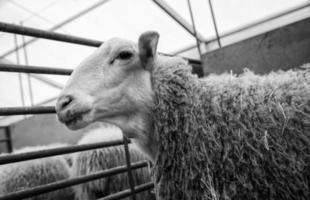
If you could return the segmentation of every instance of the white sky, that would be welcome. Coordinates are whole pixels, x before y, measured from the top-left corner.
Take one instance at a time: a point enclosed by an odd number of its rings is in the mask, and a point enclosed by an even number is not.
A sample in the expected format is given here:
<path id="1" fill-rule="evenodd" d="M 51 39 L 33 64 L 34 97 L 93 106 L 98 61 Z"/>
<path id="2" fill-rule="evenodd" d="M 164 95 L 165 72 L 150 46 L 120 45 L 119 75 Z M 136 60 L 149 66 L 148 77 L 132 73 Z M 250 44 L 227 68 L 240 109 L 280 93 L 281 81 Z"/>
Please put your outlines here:
<path id="1" fill-rule="evenodd" d="M 159 46 L 159 51 L 169 53 L 193 44 L 195 43 L 195 39 L 160 9 L 150 0 L 111 0 L 87 14 L 57 30 L 59 32 L 104 41 L 112 37 L 123 37 L 135 41 L 143 31 L 150 30 L 157 30 L 161 35 Z M 94 0 L 0 0 L 0 21 L 18 24 L 22 21 L 25 26 L 33 27 L 46 30 L 58 24 L 82 10 L 98 2 Z M 277 13 L 310 1 L 303 0 L 212 0 L 220 34 L 257 21 Z M 70 68 L 74 68 L 84 58 L 92 52 L 94 48 L 41 39 L 28 46 L 27 50 L 29 58 L 29 64 L 34 65 Z M 21 106 L 18 77 L 15 73 L 6 73 L 0 72 L 0 107 L 11 106 Z M 215 35 L 208 4 L 208 0 L 192 0 L 193 8 L 198 31 L 207 39 L 213 38 Z M 58 94 L 59 90 L 45 84 L 32 78 L 33 90 L 35 103 L 41 102 Z M 190 23 L 190 18 L 186 0 L 167 0 L 165 1 Z M 14 39 L 12 34 L 0 33 L 0 56 L 14 47 Z M 67 77 L 59 76 L 45 76 L 49 79 L 56 82 L 62 86 L 65 82 Z M 29 105 L 29 96 L 26 76 L 23 74 L 23 78 L 26 101 L 26 105 Z M 14 63 L 16 62 L 16 53 L 6 57 L 6 59 Z M 25 65 L 23 51 L 19 51 L 21 63 Z M 20 45 L 22 40 L 21 36 L 16 36 Z M 28 40 L 32 38 L 24 37 Z"/>

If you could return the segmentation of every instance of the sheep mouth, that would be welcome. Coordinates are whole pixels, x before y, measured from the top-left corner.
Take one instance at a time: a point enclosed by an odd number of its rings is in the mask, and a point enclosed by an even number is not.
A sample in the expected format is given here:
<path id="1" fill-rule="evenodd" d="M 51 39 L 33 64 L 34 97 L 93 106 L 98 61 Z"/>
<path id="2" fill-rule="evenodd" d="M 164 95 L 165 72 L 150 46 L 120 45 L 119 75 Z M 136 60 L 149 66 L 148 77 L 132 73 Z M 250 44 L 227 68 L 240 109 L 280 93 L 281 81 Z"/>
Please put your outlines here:
<path id="1" fill-rule="evenodd" d="M 89 112 L 84 112 L 86 113 L 81 113 L 77 114 L 69 119 L 63 122 L 69 129 L 73 130 L 77 130 L 85 127 L 89 125 L 91 122 L 89 115 Z"/>

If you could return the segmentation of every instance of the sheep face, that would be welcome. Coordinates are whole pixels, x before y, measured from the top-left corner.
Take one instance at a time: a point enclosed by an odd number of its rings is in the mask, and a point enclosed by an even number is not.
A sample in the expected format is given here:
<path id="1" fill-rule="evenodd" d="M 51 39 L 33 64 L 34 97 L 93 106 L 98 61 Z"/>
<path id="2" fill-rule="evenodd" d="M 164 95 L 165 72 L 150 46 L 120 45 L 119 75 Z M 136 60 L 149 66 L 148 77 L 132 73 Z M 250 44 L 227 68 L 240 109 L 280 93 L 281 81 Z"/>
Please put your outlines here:
<path id="1" fill-rule="evenodd" d="M 140 36 L 138 44 L 123 39 L 115 38 L 107 41 L 75 69 L 57 101 L 56 108 L 58 119 L 70 129 L 74 130 L 82 128 L 96 121 L 101 121 L 113 124 L 121 128 L 123 132 L 128 134 L 129 137 L 135 137 L 135 134 L 145 131 L 149 126 L 147 120 L 153 104 L 154 95 L 151 83 L 151 71 L 156 55 L 156 51 L 159 35 L 155 32 L 146 32 Z"/>

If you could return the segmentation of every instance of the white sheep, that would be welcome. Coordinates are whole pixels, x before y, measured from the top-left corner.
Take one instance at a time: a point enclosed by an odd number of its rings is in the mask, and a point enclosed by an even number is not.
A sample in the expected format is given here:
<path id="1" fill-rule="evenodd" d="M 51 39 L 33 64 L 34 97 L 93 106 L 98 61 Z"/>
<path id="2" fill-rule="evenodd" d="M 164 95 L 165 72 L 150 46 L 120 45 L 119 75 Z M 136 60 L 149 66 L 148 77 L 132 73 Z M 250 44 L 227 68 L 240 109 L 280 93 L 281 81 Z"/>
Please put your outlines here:
<path id="1" fill-rule="evenodd" d="M 54 157 L 49 157 L 14 163 L 2 165 L 0 165 L 0 196 L 15 192 L 50 183 L 70 178 L 70 171 L 69 166 L 64 156 L 52 156 Z M 33 200 L 40 200 L 44 199 L 46 200 L 65 199 L 67 200 L 74 199 L 74 190 L 70 187 L 62 189 L 28 198 L 26 199 Z M 21 153 L 41 150 L 46 149 L 67 146 L 64 144 L 51 144 L 53 145 L 41 146 L 26 147 L 16 150 L 14 150 L 13 153 Z M 3 154 L 2 157 L 8 154 Z"/>
<path id="2" fill-rule="evenodd" d="M 159 55 L 156 52 L 159 35 L 155 32 L 146 32 L 140 36 L 138 44 L 119 38 L 108 40 L 79 66 L 74 71 L 58 99 L 56 107 L 59 120 L 71 129 L 79 129 L 99 120 L 116 125 L 129 137 L 137 140 L 140 147 L 154 162 L 154 174 L 157 186 L 157 192 L 159 199 L 172 200 L 178 199 L 187 200 L 224 199 L 309 199 L 310 193 L 309 159 L 310 143 L 310 68 L 273 73 L 263 76 L 247 73 L 235 78 L 227 75 L 210 77 L 203 80 L 191 73 L 191 67 L 184 59 Z"/>
<path id="3" fill-rule="evenodd" d="M 75 153 L 73 156 L 73 164 L 71 177 L 76 177 L 93 173 L 119 166 L 126 165 L 124 146 L 116 146 L 105 148 L 103 148 Z M 129 181 L 127 172 L 104 178 L 99 179 L 81 184 L 74 187 L 76 195 L 76 199 L 81 200 L 93 200 L 118 192 L 129 188 Z M 86 144 L 107 141 L 121 139 L 123 138 L 122 133 L 118 128 L 110 126 L 92 130 L 86 133 L 77 144 Z M 147 168 L 133 170 L 133 176 L 135 186 L 151 181 L 149 172 Z M 129 143 L 131 162 L 135 162 L 147 159 L 133 147 L 135 146 Z M 137 194 L 137 200 L 153 199 L 155 195 L 148 191 L 147 191 Z"/>

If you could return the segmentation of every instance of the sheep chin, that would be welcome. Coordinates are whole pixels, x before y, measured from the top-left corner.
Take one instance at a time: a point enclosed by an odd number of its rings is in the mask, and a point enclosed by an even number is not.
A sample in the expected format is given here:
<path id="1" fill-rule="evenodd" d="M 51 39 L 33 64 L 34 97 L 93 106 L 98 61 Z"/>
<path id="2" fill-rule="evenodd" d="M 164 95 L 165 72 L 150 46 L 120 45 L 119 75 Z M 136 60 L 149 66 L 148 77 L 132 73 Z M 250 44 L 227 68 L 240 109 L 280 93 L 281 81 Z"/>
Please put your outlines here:
<path id="1" fill-rule="evenodd" d="M 66 122 L 65 123 L 66 127 L 67 127 L 71 130 L 76 130 L 84 128 L 90 124 L 92 123 L 92 121 L 90 117 L 89 117 L 87 113 L 85 114 L 83 114 L 74 118 L 73 119 Z"/>

